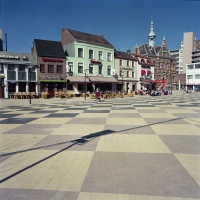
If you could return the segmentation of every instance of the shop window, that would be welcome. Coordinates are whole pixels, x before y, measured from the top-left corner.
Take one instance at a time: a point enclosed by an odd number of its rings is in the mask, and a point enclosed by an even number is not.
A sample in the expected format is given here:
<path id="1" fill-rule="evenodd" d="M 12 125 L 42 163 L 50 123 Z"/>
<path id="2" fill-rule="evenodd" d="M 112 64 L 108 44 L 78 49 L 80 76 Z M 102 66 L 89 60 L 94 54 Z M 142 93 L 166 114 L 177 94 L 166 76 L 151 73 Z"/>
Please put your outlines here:
<path id="1" fill-rule="evenodd" d="M 54 66 L 52 65 L 48 65 L 48 73 L 54 73 Z"/>
<path id="2" fill-rule="evenodd" d="M 57 90 L 58 92 L 62 92 L 63 90 L 63 83 L 57 83 Z"/>
<path id="3" fill-rule="evenodd" d="M 69 90 L 73 90 L 73 84 L 67 84 L 67 89 Z"/>
<path id="4" fill-rule="evenodd" d="M 35 82 L 31 82 L 31 84 L 29 81 L 29 91 L 31 92 L 35 92 L 36 91 L 35 88 Z"/>
<path id="5" fill-rule="evenodd" d="M 83 91 L 84 89 L 84 84 L 78 84 L 78 91 Z"/>
<path id="6" fill-rule="evenodd" d="M 57 65 L 57 73 L 58 73 L 62 74 L 63 72 L 62 65 Z"/>
<path id="7" fill-rule="evenodd" d="M 78 57 L 83 57 L 83 48 L 78 48 Z"/>
<path id="8" fill-rule="evenodd" d="M 89 58 L 92 59 L 93 59 L 93 50 L 90 49 L 89 52 Z"/>
<path id="9" fill-rule="evenodd" d="M 83 73 L 83 63 L 78 63 L 78 73 Z"/>
<path id="10" fill-rule="evenodd" d="M 19 92 L 26 92 L 26 83 L 24 82 L 19 82 Z"/>
<path id="11" fill-rule="evenodd" d="M 45 73 L 45 65 L 44 64 L 40 64 L 40 71 L 41 73 Z"/>
<path id="12" fill-rule="evenodd" d="M 8 92 L 16 92 L 16 83 L 12 83 L 8 82 Z"/>

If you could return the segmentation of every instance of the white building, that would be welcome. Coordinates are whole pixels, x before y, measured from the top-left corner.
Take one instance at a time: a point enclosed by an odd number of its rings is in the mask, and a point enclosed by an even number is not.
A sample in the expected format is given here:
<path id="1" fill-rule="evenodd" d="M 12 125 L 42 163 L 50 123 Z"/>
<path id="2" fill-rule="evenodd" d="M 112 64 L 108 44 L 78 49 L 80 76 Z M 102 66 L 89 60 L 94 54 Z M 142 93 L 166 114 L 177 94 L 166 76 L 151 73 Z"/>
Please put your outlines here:
<path id="1" fill-rule="evenodd" d="M 200 90 L 200 63 L 195 63 L 191 64 L 187 64 L 186 71 L 186 75 L 187 89 L 198 90 Z"/>

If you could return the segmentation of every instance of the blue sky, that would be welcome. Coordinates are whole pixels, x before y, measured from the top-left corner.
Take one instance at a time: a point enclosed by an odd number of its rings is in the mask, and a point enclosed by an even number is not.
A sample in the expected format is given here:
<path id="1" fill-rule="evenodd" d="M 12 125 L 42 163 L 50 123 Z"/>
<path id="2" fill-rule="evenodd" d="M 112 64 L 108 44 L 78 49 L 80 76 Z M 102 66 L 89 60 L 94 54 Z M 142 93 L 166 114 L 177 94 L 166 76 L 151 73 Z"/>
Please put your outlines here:
<path id="1" fill-rule="evenodd" d="M 118 50 L 123 51 L 129 50 L 133 51 L 135 44 L 141 45 L 148 42 L 148 36 L 150 29 L 151 15 L 154 22 L 154 28 L 156 35 L 156 45 L 160 46 L 164 35 L 166 38 L 168 50 L 180 48 L 180 44 L 183 39 L 183 33 L 193 31 L 200 40 L 200 19 L 199 15 L 200 5 L 200 1 L 172 0 L 0 0 L 1 4 L 0 23 L 0 28 L 3 32 L 3 40 L 6 32 L 8 40 L 8 52 L 22 52 L 29 53 L 34 39 L 41 39 L 59 41 L 61 37 L 61 29 L 67 28 L 97 35 L 103 34 L 106 39 Z"/>

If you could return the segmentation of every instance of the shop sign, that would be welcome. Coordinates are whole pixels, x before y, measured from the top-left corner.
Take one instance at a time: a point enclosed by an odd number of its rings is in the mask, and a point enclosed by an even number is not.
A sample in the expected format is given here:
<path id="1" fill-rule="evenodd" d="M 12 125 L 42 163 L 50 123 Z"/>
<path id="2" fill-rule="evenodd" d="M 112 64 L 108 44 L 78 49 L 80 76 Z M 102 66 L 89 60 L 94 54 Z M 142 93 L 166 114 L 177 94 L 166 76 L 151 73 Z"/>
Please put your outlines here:
<path id="1" fill-rule="evenodd" d="M 120 70 L 125 70 L 134 71 L 134 69 L 129 67 L 120 67 Z"/>
<path id="2" fill-rule="evenodd" d="M 150 66 L 146 66 L 142 65 L 142 68 L 150 68 Z"/>
<path id="3" fill-rule="evenodd" d="M 42 57 L 42 60 L 45 62 L 63 62 L 63 60 L 58 58 L 48 58 Z"/>
<path id="4" fill-rule="evenodd" d="M 15 56 L 5 55 L 0 55 L 0 59 L 9 59 L 16 60 L 20 60 L 19 56 Z"/>
<path id="5" fill-rule="evenodd" d="M 101 62 L 93 60 L 91 60 L 91 63 L 96 64 L 103 64 Z"/>

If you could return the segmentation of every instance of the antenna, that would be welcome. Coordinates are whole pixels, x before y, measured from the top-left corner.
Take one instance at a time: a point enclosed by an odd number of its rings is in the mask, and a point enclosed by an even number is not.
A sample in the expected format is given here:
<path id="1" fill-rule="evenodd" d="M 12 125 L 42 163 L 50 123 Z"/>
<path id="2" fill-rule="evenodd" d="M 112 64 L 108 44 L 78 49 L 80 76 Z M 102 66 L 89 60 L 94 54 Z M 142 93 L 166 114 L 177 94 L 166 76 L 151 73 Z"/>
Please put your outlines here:
<path id="1" fill-rule="evenodd" d="M 7 34 L 5 34 L 5 39 L 6 49 L 6 53 L 7 51 Z"/>

